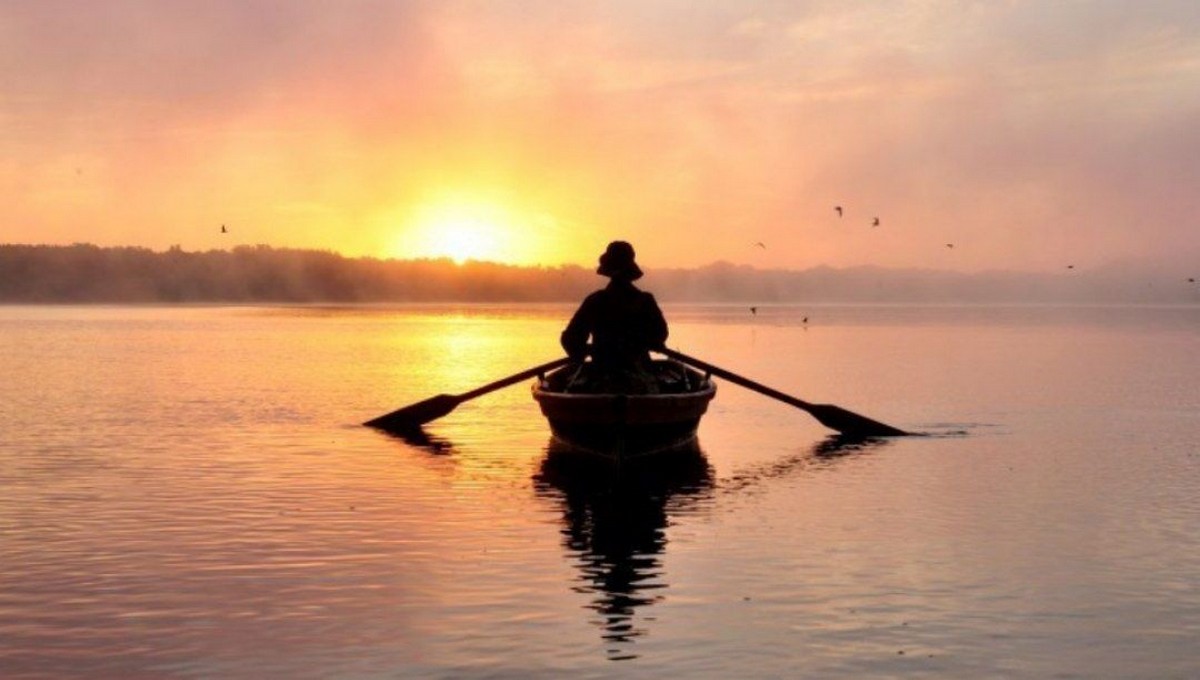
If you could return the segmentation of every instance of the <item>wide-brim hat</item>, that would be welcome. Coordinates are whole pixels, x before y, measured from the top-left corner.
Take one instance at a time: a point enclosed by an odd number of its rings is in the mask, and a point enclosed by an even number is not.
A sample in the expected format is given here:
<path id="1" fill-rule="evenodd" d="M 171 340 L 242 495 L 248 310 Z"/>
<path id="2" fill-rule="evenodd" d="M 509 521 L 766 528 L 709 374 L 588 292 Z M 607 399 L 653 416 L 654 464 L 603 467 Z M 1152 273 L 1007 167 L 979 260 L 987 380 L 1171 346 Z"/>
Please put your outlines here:
<path id="1" fill-rule="evenodd" d="M 626 241 L 614 241 L 609 244 L 606 250 L 599 258 L 598 274 L 615 279 L 631 281 L 641 278 L 643 273 L 636 263 L 634 248 Z"/>

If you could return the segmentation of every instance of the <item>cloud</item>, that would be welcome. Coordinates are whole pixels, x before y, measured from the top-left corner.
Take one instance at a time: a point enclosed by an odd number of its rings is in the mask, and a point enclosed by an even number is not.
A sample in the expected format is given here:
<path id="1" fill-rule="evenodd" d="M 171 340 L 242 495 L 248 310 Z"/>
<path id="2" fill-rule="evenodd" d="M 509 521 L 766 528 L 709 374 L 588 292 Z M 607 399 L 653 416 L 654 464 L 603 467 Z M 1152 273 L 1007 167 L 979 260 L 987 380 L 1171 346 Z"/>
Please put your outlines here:
<path id="1" fill-rule="evenodd" d="M 36 3 L 7 3 L 3 9 L 8 30 L 3 51 L 7 75 L 16 78 L 17 88 L 32 94 L 143 97 L 185 106 L 212 98 L 235 99 L 247 93 L 259 93 L 298 79 L 337 78 L 378 66 L 397 66 L 397 56 L 408 65 L 420 62 L 425 48 L 417 13 L 411 3 L 381 2 L 320 3 L 304 2 L 234 2 L 111 0 L 100 4 L 49 0 Z"/>

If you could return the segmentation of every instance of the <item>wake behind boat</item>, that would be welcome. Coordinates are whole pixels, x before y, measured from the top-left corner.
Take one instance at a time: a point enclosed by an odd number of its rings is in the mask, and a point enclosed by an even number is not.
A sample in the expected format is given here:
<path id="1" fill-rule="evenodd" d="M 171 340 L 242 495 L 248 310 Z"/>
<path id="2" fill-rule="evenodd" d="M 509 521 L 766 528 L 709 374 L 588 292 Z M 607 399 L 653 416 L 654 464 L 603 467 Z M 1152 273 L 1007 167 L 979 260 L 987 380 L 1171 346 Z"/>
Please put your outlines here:
<path id="1" fill-rule="evenodd" d="M 675 361 L 661 360 L 652 362 L 651 373 L 655 379 L 656 393 L 628 394 L 597 390 L 579 377 L 585 365 L 571 364 L 540 377 L 533 386 L 532 393 L 558 442 L 575 450 L 594 454 L 618 461 L 677 449 L 695 441 L 698 425 L 717 389 L 709 377 Z"/>

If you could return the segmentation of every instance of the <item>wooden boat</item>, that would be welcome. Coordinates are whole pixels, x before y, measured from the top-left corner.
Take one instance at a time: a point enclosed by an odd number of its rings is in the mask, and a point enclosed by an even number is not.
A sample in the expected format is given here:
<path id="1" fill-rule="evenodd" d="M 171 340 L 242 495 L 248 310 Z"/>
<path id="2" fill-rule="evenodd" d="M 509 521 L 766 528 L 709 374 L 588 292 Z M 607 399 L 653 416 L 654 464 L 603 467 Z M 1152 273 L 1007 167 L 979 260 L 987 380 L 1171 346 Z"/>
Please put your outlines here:
<path id="1" fill-rule="evenodd" d="M 706 376 L 675 361 L 654 361 L 652 370 L 657 379 L 658 394 L 631 394 L 589 391 L 586 380 L 579 384 L 580 365 L 569 365 L 539 378 L 532 388 L 533 397 L 548 420 L 554 438 L 561 444 L 577 450 L 619 460 L 679 449 L 695 441 L 698 425 L 716 391 L 715 384 Z"/>

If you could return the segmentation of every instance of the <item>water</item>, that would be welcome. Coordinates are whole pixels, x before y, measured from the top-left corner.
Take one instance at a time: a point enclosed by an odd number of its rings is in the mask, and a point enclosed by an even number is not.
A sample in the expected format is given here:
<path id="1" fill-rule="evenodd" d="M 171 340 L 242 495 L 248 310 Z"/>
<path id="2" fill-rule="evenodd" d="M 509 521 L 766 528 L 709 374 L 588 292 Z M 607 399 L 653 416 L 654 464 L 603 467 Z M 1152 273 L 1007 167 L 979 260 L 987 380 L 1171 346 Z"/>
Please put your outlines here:
<path id="1" fill-rule="evenodd" d="M 358 422 L 434 394 L 460 392 L 561 355 L 555 342 L 571 308 L 552 306 L 371 308 L 137 307 L 6 307 L 0 316 L 0 678 L 797 677 L 1193 678 L 1200 676 L 1200 344 L 1200 307 L 760 307 L 757 316 L 740 306 L 665 307 L 672 326 L 671 346 L 810 401 L 832 403 L 903 428 L 936 436 L 843 445 L 804 413 L 725 382 L 700 428 L 700 452 L 631 479 L 548 454 L 548 428 L 521 384 L 468 403 L 407 441 L 361 427 Z"/>

